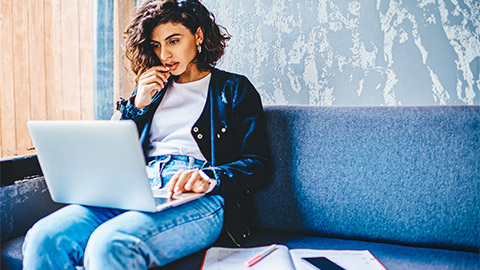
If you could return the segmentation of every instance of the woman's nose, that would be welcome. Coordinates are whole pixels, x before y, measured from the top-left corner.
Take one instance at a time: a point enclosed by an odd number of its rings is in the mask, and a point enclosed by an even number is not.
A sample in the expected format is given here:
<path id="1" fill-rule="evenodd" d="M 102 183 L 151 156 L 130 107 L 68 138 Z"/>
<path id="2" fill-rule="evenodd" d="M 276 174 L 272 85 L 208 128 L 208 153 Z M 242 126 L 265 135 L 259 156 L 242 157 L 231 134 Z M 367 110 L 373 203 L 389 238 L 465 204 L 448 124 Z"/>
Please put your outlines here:
<path id="1" fill-rule="evenodd" d="M 162 61 L 166 61 L 167 60 L 171 57 L 171 53 L 166 49 L 165 48 L 161 48 L 160 54 L 160 58 Z"/>

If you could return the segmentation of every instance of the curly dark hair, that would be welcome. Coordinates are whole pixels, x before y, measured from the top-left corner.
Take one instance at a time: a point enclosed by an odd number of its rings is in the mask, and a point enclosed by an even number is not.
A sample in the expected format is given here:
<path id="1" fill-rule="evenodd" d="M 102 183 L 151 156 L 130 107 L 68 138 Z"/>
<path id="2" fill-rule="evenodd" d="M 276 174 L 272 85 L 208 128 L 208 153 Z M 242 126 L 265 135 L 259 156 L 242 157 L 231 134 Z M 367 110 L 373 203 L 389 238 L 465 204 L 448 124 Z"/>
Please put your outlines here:
<path id="1" fill-rule="evenodd" d="M 218 61 L 224 54 L 226 43 L 231 37 L 226 29 L 216 23 L 214 15 L 198 0 L 147 0 L 138 8 L 136 14 L 132 20 L 124 33 L 125 42 L 125 57 L 130 61 L 131 69 L 136 75 L 136 82 L 138 82 L 139 76 L 148 69 L 153 66 L 161 65 L 161 62 L 154 52 L 150 43 L 152 31 L 157 25 L 170 22 L 183 24 L 194 35 L 200 26 L 204 34 L 204 41 L 202 45 L 202 53 L 198 53 L 194 61 L 200 71 L 207 71 L 214 67 Z"/>

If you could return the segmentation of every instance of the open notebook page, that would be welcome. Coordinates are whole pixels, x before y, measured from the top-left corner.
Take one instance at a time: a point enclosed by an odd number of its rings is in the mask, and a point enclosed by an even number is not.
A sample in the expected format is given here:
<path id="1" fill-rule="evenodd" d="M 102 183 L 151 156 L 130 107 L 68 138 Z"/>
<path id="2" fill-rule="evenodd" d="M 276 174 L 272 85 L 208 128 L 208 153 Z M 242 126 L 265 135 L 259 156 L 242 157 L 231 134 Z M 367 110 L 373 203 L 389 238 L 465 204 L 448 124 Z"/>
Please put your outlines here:
<path id="1" fill-rule="evenodd" d="M 252 266 L 248 267 L 244 266 L 244 263 L 254 256 L 260 253 L 270 246 L 251 248 L 210 248 L 207 252 L 202 270 L 238 270 L 242 269 L 257 270 L 269 269 L 282 270 L 295 270 L 287 247 L 279 245 L 277 245 L 277 249 L 272 252 L 260 261 Z"/>
<path id="2" fill-rule="evenodd" d="M 302 259 L 302 258 L 315 257 L 325 257 L 327 258 L 341 267 L 348 270 L 386 270 L 380 262 L 367 250 L 326 250 L 304 249 L 291 249 L 290 252 L 296 270 L 319 270 Z"/>

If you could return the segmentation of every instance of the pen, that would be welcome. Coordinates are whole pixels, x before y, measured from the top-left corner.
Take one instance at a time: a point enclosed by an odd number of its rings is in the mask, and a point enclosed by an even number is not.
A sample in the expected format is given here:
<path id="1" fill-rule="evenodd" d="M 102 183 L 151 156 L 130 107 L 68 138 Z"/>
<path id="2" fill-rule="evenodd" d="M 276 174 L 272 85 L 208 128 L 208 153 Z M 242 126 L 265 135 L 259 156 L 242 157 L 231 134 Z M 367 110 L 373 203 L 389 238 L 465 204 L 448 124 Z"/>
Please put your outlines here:
<path id="1" fill-rule="evenodd" d="M 276 249 L 277 247 L 278 246 L 274 244 L 272 245 L 262 252 L 261 253 L 254 256 L 250 259 L 243 264 L 247 267 L 251 267 L 252 266 L 261 260 Z"/>
<path id="2" fill-rule="evenodd" d="M 204 180 L 210 180 L 210 178 L 206 173 L 201 170 L 197 170 L 198 172 Z"/>

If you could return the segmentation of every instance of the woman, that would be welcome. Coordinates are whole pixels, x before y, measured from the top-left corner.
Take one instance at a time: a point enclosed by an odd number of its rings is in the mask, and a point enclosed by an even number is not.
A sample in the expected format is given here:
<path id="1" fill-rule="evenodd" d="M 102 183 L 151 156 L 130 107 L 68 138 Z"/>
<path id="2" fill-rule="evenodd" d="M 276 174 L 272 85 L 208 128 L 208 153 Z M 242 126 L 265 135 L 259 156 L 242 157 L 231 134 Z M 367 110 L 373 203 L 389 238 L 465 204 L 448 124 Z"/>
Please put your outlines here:
<path id="1" fill-rule="evenodd" d="M 180 206 L 155 213 L 142 212 L 74 205 L 67 206 L 37 222 L 28 233 L 23 247 L 24 257 L 24 269 L 68 269 L 83 265 L 88 269 L 141 269 L 164 265 L 172 261 L 210 246 L 216 241 L 221 234 L 238 246 L 244 243 L 250 234 L 239 211 L 253 188 L 268 176 L 268 165 L 262 105 L 257 91 L 245 77 L 216 69 L 215 64 L 223 54 L 229 36 L 222 33 L 213 16 L 198 0 L 150 0 L 142 5 L 126 31 L 126 56 L 136 77 L 137 86 L 131 98 L 116 103 L 123 119 L 133 120 L 137 125 L 147 162 L 147 170 L 153 188 L 167 187 L 170 194 L 185 192 L 208 193 L 199 199 Z"/>

